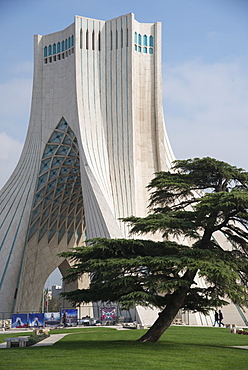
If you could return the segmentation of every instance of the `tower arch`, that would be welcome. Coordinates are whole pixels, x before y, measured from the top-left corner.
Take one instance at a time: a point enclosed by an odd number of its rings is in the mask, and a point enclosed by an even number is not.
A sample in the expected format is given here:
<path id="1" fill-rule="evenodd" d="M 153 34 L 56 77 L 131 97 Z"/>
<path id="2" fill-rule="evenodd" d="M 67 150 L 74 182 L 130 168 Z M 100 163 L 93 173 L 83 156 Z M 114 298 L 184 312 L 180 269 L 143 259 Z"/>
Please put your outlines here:
<path id="1" fill-rule="evenodd" d="M 22 260 L 19 267 L 19 277 L 16 288 L 16 296 L 13 303 L 13 310 L 20 312 L 24 310 L 36 310 L 41 300 L 42 288 L 46 280 L 53 270 L 58 267 L 65 276 L 65 264 L 69 267 L 68 262 L 62 262 L 58 255 L 58 253 L 83 243 L 85 239 L 86 228 L 84 214 L 78 142 L 75 134 L 64 118 L 61 118 L 51 135 L 44 149 L 37 178 L 36 183 L 27 231 L 24 252 Z M 65 289 L 69 290 L 68 285 Z"/>

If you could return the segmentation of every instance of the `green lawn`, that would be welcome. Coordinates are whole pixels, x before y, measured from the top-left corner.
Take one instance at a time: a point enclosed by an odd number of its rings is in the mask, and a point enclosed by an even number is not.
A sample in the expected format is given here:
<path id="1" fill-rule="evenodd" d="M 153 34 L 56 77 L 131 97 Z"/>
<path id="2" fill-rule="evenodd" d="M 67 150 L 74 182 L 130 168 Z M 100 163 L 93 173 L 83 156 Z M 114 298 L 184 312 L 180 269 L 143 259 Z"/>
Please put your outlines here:
<path id="1" fill-rule="evenodd" d="M 107 328 L 91 328 L 73 329 L 50 331 L 54 333 L 71 332 L 51 347 L 39 347 L 0 349 L 0 369 L 13 369 L 20 370 L 35 369 L 50 370 L 105 369 L 111 370 L 122 369 L 142 370 L 169 369 L 178 370 L 185 369 L 196 370 L 212 369 L 248 369 L 248 350 L 232 348 L 226 346 L 248 345 L 248 336 L 234 334 L 230 334 L 228 329 L 216 328 L 174 327 L 169 328 L 157 344 L 141 343 L 134 341 L 142 335 L 143 330 L 133 330 L 119 331 Z M 5 333 L 0 335 L 0 342 L 3 342 L 5 337 L 12 336 Z"/>

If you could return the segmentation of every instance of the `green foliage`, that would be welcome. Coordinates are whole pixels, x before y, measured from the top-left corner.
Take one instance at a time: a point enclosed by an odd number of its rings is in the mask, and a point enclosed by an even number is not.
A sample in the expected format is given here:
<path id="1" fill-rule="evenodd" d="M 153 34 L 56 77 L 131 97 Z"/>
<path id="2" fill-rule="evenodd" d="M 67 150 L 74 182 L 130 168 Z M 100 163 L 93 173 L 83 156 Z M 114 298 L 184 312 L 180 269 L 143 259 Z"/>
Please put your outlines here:
<path id="1" fill-rule="evenodd" d="M 148 186 L 151 193 L 149 216 L 140 218 L 132 216 L 122 220 L 130 225 L 131 235 L 144 235 L 151 233 L 163 235 L 163 241 L 136 239 L 108 239 L 100 238 L 88 241 L 86 246 L 60 254 L 73 262 L 66 279 L 71 282 L 77 279 L 84 273 L 91 274 L 91 283 L 89 288 L 63 294 L 75 305 L 85 302 L 101 300 L 105 302 L 117 301 L 126 309 L 138 304 L 145 306 L 154 306 L 163 309 L 171 304 L 175 293 L 186 292 L 181 308 L 207 313 L 212 308 L 226 304 L 227 297 L 240 306 L 248 306 L 248 296 L 247 292 L 248 272 L 248 173 L 226 163 L 207 157 L 207 158 L 176 161 L 171 171 L 158 173 Z M 220 232 L 229 243 L 230 248 L 226 250 L 217 241 Z M 206 287 L 201 289 L 195 283 L 196 274 L 205 279 Z"/>

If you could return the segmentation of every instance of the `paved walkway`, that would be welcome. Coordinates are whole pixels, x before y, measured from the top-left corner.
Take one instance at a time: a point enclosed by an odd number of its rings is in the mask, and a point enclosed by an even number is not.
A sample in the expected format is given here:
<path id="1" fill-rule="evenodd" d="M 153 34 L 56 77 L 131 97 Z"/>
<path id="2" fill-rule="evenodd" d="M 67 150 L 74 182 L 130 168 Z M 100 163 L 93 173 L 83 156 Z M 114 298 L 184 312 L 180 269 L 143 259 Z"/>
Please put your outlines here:
<path id="1" fill-rule="evenodd" d="M 65 336 L 69 334 L 70 333 L 64 333 L 62 334 L 51 334 L 50 336 L 43 340 L 39 342 L 34 345 L 33 346 L 33 347 L 44 346 L 50 346 L 52 345 L 61 339 Z"/>
<path id="2" fill-rule="evenodd" d="M 39 342 L 32 346 L 32 347 L 45 346 L 51 346 L 55 343 L 61 339 L 65 336 L 71 333 L 64 333 L 62 334 L 52 334 L 47 338 Z M 3 348 L 7 348 L 7 343 L 3 342 L 5 343 L 0 343 L 0 349 Z"/>
<path id="3" fill-rule="evenodd" d="M 237 348 L 244 349 L 248 350 L 248 346 L 229 346 L 232 348 Z"/>

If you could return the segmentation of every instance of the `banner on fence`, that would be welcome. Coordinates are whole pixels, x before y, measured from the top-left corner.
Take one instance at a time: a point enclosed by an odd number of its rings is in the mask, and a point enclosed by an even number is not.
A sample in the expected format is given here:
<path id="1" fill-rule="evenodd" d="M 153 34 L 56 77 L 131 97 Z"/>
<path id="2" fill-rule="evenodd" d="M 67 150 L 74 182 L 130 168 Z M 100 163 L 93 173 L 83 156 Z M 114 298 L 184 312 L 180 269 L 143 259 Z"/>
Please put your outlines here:
<path id="1" fill-rule="evenodd" d="M 116 307 L 101 307 L 101 321 L 115 321 L 116 319 Z"/>
<path id="2" fill-rule="evenodd" d="M 44 318 L 45 326 L 48 327 L 56 327 L 60 325 L 60 312 L 53 312 L 51 313 L 46 313 L 44 314 Z"/>
<path id="3" fill-rule="evenodd" d="M 28 325 L 31 327 L 43 327 L 44 325 L 44 313 L 30 313 L 28 319 Z"/>
<path id="4" fill-rule="evenodd" d="M 76 326 L 77 324 L 77 320 L 78 310 L 76 309 L 62 309 L 62 322 L 64 326 Z"/>
<path id="5" fill-rule="evenodd" d="M 24 328 L 28 327 L 28 314 L 12 314 L 12 321 L 11 328 Z"/>

